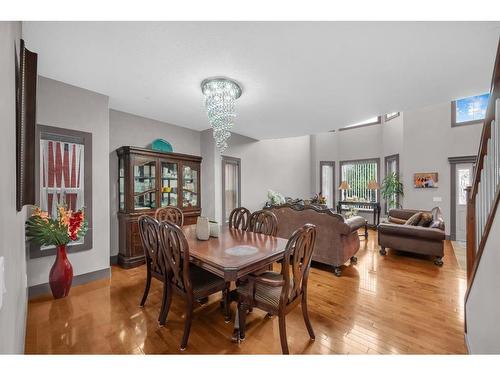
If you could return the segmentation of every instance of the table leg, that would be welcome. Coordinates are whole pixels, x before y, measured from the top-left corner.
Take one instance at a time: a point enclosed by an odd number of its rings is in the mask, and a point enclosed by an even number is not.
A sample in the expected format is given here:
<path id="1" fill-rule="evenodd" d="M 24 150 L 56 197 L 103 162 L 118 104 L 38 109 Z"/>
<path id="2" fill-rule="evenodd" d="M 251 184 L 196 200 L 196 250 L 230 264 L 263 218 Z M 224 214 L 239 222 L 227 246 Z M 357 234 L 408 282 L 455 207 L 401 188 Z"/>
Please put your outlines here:
<path id="1" fill-rule="evenodd" d="M 239 322 L 239 313 L 238 309 L 236 309 L 235 318 L 233 329 L 232 338 L 231 337 L 232 342 L 239 343 L 240 341 Z"/>
<path id="2" fill-rule="evenodd" d="M 366 220 L 365 225 L 365 239 L 368 239 L 368 225 Z"/>

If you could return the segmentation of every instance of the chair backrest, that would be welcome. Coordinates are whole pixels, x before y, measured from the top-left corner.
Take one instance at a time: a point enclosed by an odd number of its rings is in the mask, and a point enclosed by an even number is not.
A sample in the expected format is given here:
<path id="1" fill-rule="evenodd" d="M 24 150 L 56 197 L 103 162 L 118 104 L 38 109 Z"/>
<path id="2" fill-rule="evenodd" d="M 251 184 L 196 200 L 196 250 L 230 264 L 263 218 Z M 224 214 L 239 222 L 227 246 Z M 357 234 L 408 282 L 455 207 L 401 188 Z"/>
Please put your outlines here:
<path id="1" fill-rule="evenodd" d="M 181 227 L 183 226 L 184 219 L 184 215 L 182 211 L 178 208 L 173 206 L 165 206 L 167 207 L 158 208 L 155 213 L 155 218 L 160 222 L 162 222 L 166 220 L 171 222 Z"/>
<path id="2" fill-rule="evenodd" d="M 162 221 L 159 225 L 160 250 L 165 267 L 165 270 L 169 275 L 171 282 L 179 289 L 187 293 L 192 294 L 192 288 L 189 269 L 189 246 L 182 230 L 178 225 L 168 221 Z"/>
<path id="3" fill-rule="evenodd" d="M 252 214 L 250 212 L 247 208 L 243 207 L 239 207 L 232 210 L 229 217 L 229 227 L 232 228 L 237 229 L 246 230 L 248 225 L 250 215 Z"/>
<path id="4" fill-rule="evenodd" d="M 161 257 L 159 253 L 160 249 L 160 244 L 158 234 L 159 225 L 158 221 L 150 216 L 146 215 L 143 215 L 138 218 L 139 232 L 141 240 L 147 263 L 151 267 L 153 271 L 165 275 Z"/>
<path id="5" fill-rule="evenodd" d="M 280 299 L 280 303 L 289 304 L 293 302 L 298 298 L 302 296 L 302 293 L 306 290 L 309 271 L 311 265 L 312 255 L 316 238 L 316 227 L 312 224 L 306 224 L 295 231 L 288 241 L 284 254 L 281 272 L 285 282 L 282 291 Z"/>
<path id="6" fill-rule="evenodd" d="M 278 221 L 275 214 L 268 210 L 262 210 L 252 213 L 248 222 L 247 230 L 255 233 L 259 233 L 268 235 L 275 236 L 278 230 Z"/>

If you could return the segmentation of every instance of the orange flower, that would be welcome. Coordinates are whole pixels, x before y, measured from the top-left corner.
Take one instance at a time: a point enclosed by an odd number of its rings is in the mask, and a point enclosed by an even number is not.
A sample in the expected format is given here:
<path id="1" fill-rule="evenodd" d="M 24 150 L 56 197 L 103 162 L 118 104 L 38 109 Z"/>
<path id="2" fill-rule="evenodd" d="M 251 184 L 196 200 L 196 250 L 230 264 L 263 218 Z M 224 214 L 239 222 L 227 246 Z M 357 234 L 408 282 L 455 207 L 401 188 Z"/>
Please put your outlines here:
<path id="1" fill-rule="evenodd" d="M 60 225 L 65 226 L 69 226 L 70 220 L 71 214 L 72 216 L 72 211 L 70 210 L 65 210 L 67 209 L 63 206 L 59 206 L 58 209 L 59 221 Z"/>
<path id="2" fill-rule="evenodd" d="M 41 218 L 42 219 L 46 222 L 48 222 L 49 217 L 48 212 L 44 211 L 42 211 L 39 207 L 35 207 L 34 211 L 33 212 L 32 216 L 36 216 Z"/>

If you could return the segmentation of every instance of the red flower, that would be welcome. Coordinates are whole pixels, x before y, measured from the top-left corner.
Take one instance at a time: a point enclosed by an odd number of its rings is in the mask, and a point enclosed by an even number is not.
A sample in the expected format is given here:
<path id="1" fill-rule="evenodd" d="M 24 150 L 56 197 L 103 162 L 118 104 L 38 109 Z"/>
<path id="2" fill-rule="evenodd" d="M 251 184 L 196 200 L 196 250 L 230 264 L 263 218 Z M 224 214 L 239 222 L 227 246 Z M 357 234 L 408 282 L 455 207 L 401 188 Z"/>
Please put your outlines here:
<path id="1" fill-rule="evenodd" d="M 78 232 L 80 231 L 82 224 L 84 220 L 84 215 L 82 211 L 78 211 L 73 213 L 69 219 L 68 232 L 69 236 L 72 241 L 74 241 L 78 239 Z"/>

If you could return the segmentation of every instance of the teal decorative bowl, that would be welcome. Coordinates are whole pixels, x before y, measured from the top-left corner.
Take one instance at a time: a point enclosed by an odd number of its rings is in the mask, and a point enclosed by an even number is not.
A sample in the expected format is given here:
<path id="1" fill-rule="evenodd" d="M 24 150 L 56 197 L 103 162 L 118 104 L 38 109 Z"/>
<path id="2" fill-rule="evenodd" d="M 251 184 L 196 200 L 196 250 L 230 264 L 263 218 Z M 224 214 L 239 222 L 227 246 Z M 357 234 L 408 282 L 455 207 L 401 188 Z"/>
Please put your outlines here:
<path id="1" fill-rule="evenodd" d="M 162 139 L 157 139 L 153 141 L 151 145 L 152 150 L 164 152 L 173 152 L 173 148 L 171 144 L 167 141 Z"/>

